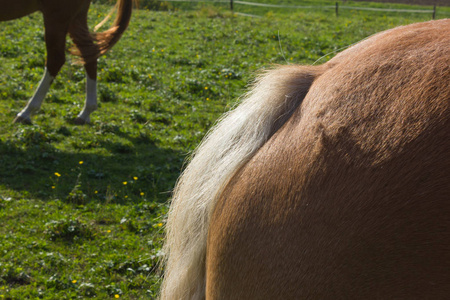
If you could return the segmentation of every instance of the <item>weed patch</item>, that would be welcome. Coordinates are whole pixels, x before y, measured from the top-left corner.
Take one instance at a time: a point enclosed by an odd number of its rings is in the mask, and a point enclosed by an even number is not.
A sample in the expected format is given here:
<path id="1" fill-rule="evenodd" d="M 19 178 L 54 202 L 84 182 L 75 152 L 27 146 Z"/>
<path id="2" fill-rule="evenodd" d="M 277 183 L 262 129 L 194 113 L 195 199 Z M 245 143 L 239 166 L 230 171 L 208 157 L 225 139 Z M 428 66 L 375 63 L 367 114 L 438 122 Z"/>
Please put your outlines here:
<path id="1" fill-rule="evenodd" d="M 93 239 L 94 235 L 95 235 L 93 229 L 87 224 L 77 219 L 63 219 L 61 220 L 48 222 L 45 226 L 46 228 L 44 234 L 52 241 L 57 241 L 76 242 L 84 239 L 89 240 Z"/>

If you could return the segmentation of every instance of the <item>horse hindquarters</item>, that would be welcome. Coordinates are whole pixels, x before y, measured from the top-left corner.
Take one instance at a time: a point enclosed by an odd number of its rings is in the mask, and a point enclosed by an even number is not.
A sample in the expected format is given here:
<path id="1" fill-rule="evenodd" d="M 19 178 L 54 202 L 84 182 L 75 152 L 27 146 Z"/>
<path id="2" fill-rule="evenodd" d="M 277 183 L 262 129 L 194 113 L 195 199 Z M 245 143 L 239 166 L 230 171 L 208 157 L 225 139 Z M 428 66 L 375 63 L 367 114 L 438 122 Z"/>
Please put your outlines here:
<path id="1" fill-rule="evenodd" d="M 336 59 L 329 62 L 335 65 L 315 81 L 301 106 L 288 121 L 231 180 L 221 195 L 211 216 L 207 246 L 206 267 L 206 299 L 446 299 L 450 293 L 450 205 L 450 102 L 450 70 L 450 21 L 443 20 L 400 28 L 385 34 L 384 38 L 373 43 L 369 38 L 357 52 L 344 52 Z"/>
<path id="2" fill-rule="evenodd" d="M 131 18 L 133 3 L 138 2 L 135 0 L 118 0 L 116 5 L 117 11 L 117 16 L 112 27 L 104 32 L 98 33 L 92 33 L 89 31 L 87 19 L 90 1 L 87 1 L 85 6 L 81 12 L 74 18 L 69 27 L 69 33 L 76 47 L 71 49 L 71 53 L 80 57 L 80 62 L 83 62 L 86 70 L 86 97 L 85 104 L 82 110 L 75 120 L 75 124 L 84 124 L 90 122 L 90 114 L 97 109 L 97 59 L 111 49 L 117 43 L 128 26 Z M 109 17 L 108 15 L 101 24 L 103 24 Z"/>
<path id="3" fill-rule="evenodd" d="M 0 8 L 1 6 L 0 15 L 0 21 L 6 21 L 15 19 L 23 17 L 35 12 L 39 10 L 40 5 L 39 0 L 13 0 L 15 1 L 7 0 L 0 0 Z"/>
<path id="4" fill-rule="evenodd" d="M 90 114 L 97 109 L 97 58 L 108 51 L 120 38 L 128 26 L 131 16 L 133 4 L 137 0 L 118 0 L 117 5 L 117 16 L 112 27 L 104 32 L 96 34 L 91 34 L 88 29 L 87 20 L 88 12 L 91 0 L 40 0 L 38 6 L 44 15 L 45 35 L 45 39 L 47 51 L 46 67 L 44 75 L 35 93 L 26 106 L 17 116 L 14 122 L 31 123 L 30 115 L 39 109 L 50 87 L 51 83 L 58 73 L 65 62 L 65 46 L 67 33 L 69 32 L 77 48 L 72 49 L 72 54 L 82 57 L 80 61 L 84 63 L 87 75 L 86 84 L 86 99 L 84 107 L 82 111 L 75 120 L 75 124 L 84 124 L 90 122 Z"/>
<path id="5" fill-rule="evenodd" d="M 55 15 L 53 10 L 43 9 L 45 32 L 45 41 L 47 53 L 46 65 L 43 77 L 38 87 L 24 109 L 20 112 L 18 114 L 14 121 L 16 123 L 22 123 L 31 124 L 31 115 L 40 109 L 44 99 L 50 88 L 51 84 L 59 72 L 65 61 L 65 51 L 66 37 L 68 30 L 71 17 L 70 14 L 66 16 Z"/>
<path id="6" fill-rule="evenodd" d="M 66 37 L 69 30 L 70 24 L 78 13 L 83 10 L 83 6 L 88 5 L 89 7 L 90 0 L 74 0 L 70 1 L 54 0 L 42 0 L 39 4 L 39 9 L 43 13 L 45 32 L 45 41 L 47 53 L 46 65 L 43 77 L 36 91 L 23 110 L 17 116 L 14 122 L 27 123 L 31 123 L 31 115 L 35 112 L 39 110 L 51 84 L 66 61 L 65 54 Z"/>
<path id="7" fill-rule="evenodd" d="M 240 167 L 248 161 L 277 129 L 286 121 L 295 109 L 302 101 L 313 81 L 325 71 L 322 66 L 314 67 L 286 66 L 266 72 L 255 84 L 252 90 L 239 106 L 224 116 L 214 129 L 210 131 L 195 152 L 191 161 L 178 181 L 173 196 L 167 223 L 167 235 L 165 244 L 166 262 L 164 281 L 162 285 L 161 299 L 203 299 L 205 292 L 205 266 L 206 244 L 209 217 L 222 190 L 228 181 Z"/>
<path id="8" fill-rule="evenodd" d="M 95 38 L 89 31 L 88 22 L 87 18 L 89 9 L 89 1 L 81 12 L 77 14 L 70 24 L 68 32 L 74 43 L 76 48 L 72 49 L 72 54 L 82 57 L 79 62 L 83 62 L 86 73 L 86 97 L 84 106 L 82 110 L 74 121 L 75 124 L 82 125 L 90 122 L 90 114 L 98 108 L 97 99 L 97 59 L 101 54 L 99 46 L 94 42 Z"/>

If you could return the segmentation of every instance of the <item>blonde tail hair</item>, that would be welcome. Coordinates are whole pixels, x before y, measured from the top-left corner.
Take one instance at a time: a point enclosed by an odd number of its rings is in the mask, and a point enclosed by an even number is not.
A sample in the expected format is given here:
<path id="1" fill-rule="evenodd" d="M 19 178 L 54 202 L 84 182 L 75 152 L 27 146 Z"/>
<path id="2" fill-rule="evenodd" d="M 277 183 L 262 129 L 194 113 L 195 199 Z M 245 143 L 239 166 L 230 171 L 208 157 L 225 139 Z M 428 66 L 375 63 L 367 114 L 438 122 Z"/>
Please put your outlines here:
<path id="1" fill-rule="evenodd" d="M 161 300 L 196 299 L 204 299 L 206 282 L 205 271 L 206 243 L 210 216 L 222 191 L 233 176 L 289 118 L 305 97 L 314 80 L 323 73 L 324 67 L 283 66 L 263 73 L 256 81 L 252 89 L 237 107 L 223 116 L 218 123 L 207 135 L 192 156 L 190 162 L 176 184 L 166 226 L 165 259 L 165 273 L 160 296 Z"/>

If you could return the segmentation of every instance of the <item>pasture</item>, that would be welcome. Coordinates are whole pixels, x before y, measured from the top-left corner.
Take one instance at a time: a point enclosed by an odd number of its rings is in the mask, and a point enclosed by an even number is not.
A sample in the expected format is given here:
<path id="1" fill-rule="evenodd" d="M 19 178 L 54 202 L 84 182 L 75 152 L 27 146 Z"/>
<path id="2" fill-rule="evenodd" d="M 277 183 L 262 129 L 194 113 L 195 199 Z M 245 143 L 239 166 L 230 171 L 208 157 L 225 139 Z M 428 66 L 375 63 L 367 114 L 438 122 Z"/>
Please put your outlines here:
<path id="1" fill-rule="evenodd" d="M 162 234 L 171 191 L 187 157 L 220 115 L 234 105 L 259 68 L 267 68 L 274 64 L 310 64 L 323 62 L 332 57 L 334 52 L 375 33 L 396 26 L 430 19 L 429 15 L 348 11 L 338 18 L 326 11 L 262 11 L 263 19 L 233 15 L 225 9 L 203 6 L 193 10 L 160 12 L 141 10 L 135 11 L 129 28 L 114 49 L 99 60 L 99 109 L 91 116 L 91 125 L 77 126 L 72 123 L 84 102 L 84 71 L 81 66 L 66 64 L 53 84 L 39 112 L 35 115 L 31 126 L 11 123 L 32 94 L 42 75 L 45 57 L 42 16 L 38 14 L 1 24 L 0 37 L 0 299 L 78 299 L 93 298 L 150 299 L 156 297 L 160 279 L 157 263 L 161 254 Z M 92 28 L 108 13 L 110 6 L 93 5 L 89 15 Z"/>

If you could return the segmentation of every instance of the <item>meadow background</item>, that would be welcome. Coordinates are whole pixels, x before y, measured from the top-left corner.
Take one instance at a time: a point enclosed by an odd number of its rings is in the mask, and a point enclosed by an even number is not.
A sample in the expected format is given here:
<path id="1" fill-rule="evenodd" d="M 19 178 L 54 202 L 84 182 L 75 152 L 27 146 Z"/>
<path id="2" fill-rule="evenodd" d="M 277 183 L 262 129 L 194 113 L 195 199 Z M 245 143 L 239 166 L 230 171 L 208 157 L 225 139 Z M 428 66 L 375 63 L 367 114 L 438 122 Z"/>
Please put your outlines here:
<path id="1" fill-rule="evenodd" d="M 99 61 L 99 110 L 92 115 L 92 124 L 85 126 L 74 126 L 71 121 L 82 108 L 84 99 L 84 69 L 72 64 L 75 58 L 69 57 L 39 112 L 35 115 L 31 126 L 12 124 L 13 119 L 33 93 L 43 73 L 45 53 L 42 19 L 40 13 L 0 24 L 0 299 L 85 299 L 92 298 L 151 299 L 156 298 L 161 272 L 157 265 L 160 257 L 164 226 L 172 189 L 187 157 L 222 113 L 230 109 L 245 91 L 259 69 L 269 68 L 276 64 L 309 64 L 325 62 L 341 49 L 377 32 L 400 25 L 432 19 L 430 14 L 372 12 L 345 10 L 336 17 L 333 10 L 325 9 L 297 10 L 235 6 L 236 11 L 260 17 L 249 17 L 230 13 L 227 3 L 178 3 L 147 0 L 135 12 L 129 28 L 119 43 Z M 90 12 L 90 24 L 95 25 L 107 14 L 111 6 L 95 1 Z M 376 7 L 430 9 L 423 7 L 346 1 L 346 5 Z M 437 18 L 450 17 L 450 8 L 439 7 Z M 286 0 L 282 3 L 300 5 L 309 1 Z M 281 3 L 274 0 L 260 0 L 266 3 Z"/>

